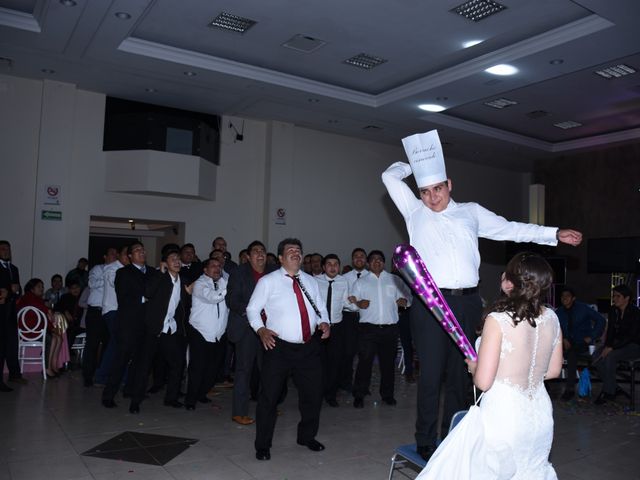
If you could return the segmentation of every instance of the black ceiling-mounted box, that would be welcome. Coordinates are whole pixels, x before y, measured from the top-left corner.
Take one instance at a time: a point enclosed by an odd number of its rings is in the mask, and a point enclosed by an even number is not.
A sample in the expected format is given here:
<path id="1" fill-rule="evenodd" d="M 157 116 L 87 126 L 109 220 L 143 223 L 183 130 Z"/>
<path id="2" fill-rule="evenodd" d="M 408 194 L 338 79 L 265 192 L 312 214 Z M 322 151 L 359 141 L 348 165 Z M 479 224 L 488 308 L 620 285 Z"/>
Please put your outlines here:
<path id="1" fill-rule="evenodd" d="M 220 136 L 219 132 L 220 116 L 188 111 L 110 97 L 106 100 L 103 151 L 138 150 L 153 150 L 198 156 L 217 165 L 220 165 Z"/>

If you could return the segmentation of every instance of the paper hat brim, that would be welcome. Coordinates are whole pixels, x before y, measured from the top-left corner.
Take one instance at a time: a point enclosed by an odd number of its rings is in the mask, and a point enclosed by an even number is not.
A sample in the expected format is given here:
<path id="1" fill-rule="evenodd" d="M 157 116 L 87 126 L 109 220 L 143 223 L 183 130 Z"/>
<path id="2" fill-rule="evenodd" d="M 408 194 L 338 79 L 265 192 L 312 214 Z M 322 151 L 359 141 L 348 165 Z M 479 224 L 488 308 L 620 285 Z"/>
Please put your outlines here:
<path id="1" fill-rule="evenodd" d="M 425 133 L 412 135 L 403 139 L 402 142 L 418 187 L 419 188 L 427 187 L 447 180 L 447 176 L 442 148 L 437 130 L 433 130 Z"/>

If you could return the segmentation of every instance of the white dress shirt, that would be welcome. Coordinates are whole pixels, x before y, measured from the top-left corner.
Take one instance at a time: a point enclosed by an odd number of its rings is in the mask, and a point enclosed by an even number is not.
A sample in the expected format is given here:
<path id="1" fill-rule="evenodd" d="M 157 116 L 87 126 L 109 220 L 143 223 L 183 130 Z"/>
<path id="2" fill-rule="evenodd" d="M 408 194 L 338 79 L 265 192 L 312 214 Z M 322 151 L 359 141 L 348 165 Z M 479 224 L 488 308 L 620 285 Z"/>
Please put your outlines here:
<path id="1" fill-rule="evenodd" d="M 192 304 L 189 322 L 203 337 L 208 342 L 215 342 L 219 340 L 225 332 L 227 325 L 229 312 L 225 300 L 225 296 L 227 292 L 227 281 L 222 277 L 215 282 L 212 278 L 203 273 L 194 283 L 192 294 Z"/>
<path id="2" fill-rule="evenodd" d="M 359 322 L 380 325 L 394 324 L 398 322 L 398 306 L 396 302 L 401 298 L 406 298 L 408 307 L 411 303 L 411 296 L 408 298 L 399 285 L 402 281 L 400 278 L 385 271 L 382 271 L 379 277 L 372 273 L 365 277 L 361 277 L 355 284 L 353 294 L 358 301 L 363 300 L 369 300 L 369 304 L 368 308 L 359 310 L 360 316 Z"/>
<path id="3" fill-rule="evenodd" d="M 102 310 L 102 316 L 112 311 L 116 311 L 118 307 L 117 299 L 115 291 L 115 281 L 116 271 L 125 266 L 117 260 L 103 267 L 103 287 Z"/>
<path id="4" fill-rule="evenodd" d="M 95 265 L 89 272 L 88 278 L 89 294 L 87 304 L 94 307 L 101 307 L 104 294 L 104 272 L 106 265 L 101 264 L 99 265 Z"/>
<path id="5" fill-rule="evenodd" d="M 180 300 L 180 294 L 181 284 L 179 275 L 177 273 L 175 279 L 170 273 L 169 275 L 173 284 L 172 294 L 171 295 L 163 325 L 162 333 L 169 333 L 174 334 L 177 330 L 177 324 L 175 320 L 175 312 Z"/>
<path id="6" fill-rule="evenodd" d="M 318 284 L 323 303 L 326 308 L 329 285 L 331 281 L 332 290 L 330 319 L 332 324 L 339 324 L 342 320 L 342 313 L 343 309 L 347 310 L 356 311 L 357 307 L 348 301 L 349 292 L 347 280 L 341 275 L 337 275 L 332 280 L 325 274 L 314 277 Z"/>
<path id="7" fill-rule="evenodd" d="M 412 173 L 410 165 L 403 162 L 395 162 L 382 175 L 382 180 L 396 206 L 404 217 L 411 244 L 419 253 L 438 287 L 454 289 L 477 287 L 479 279 L 480 254 L 478 248 L 478 237 L 496 240 L 508 240 L 518 242 L 533 242 L 546 245 L 557 245 L 556 233 L 558 228 L 508 221 L 476 203 L 457 203 L 451 198 L 447 207 L 442 212 L 434 212 L 427 207 L 414 194 L 403 180 Z"/>
<path id="8" fill-rule="evenodd" d="M 246 310 L 247 315 L 250 325 L 256 332 L 264 326 L 278 334 L 278 338 L 291 343 L 303 343 L 303 338 L 300 312 L 296 296 L 293 287 L 293 279 L 288 276 L 285 268 L 281 268 L 262 277 L 256 285 Z M 316 279 L 300 270 L 300 280 L 321 314 L 319 318 L 303 291 L 302 296 L 308 313 L 311 335 L 315 332 L 319 323 L 329 323 L 325 303 L 321 297 Z M 260 313 L 263 308 L 267 317 L 266 326 L 263 322 Z"/>

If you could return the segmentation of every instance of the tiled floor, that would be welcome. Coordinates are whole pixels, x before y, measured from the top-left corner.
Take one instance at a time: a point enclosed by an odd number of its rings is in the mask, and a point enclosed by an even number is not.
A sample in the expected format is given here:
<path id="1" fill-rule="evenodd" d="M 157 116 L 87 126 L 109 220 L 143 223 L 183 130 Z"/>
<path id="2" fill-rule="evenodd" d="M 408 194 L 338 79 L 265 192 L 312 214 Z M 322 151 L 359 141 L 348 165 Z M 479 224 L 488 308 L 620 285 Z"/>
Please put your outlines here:
<path id="1" fill-rule="evenodd" d="M 291 388 L 278 420 L 271 461 L 259 463 L 253 455 L 254 426 L 240 426 L 230 421 L 231 390 L 224 390 L 211 404 L 200 406 L 193 412 L 162 406 L 162 393 L 156 394 L 142 404 L 141 415 L 129 415 L 127 401 L 118 398 L 119 407 L 110 411 L 100 405 L 101 388 L 83 388 L 79 372 L 72 372 L 43 385 L 42 377 L 31 375 L 27 386 L 11 384 L 15 392 L 0 394 L 0 480 L 113 479 L 218 479 L 229 480 L 252 479 L 272 480 L 317 479 L 384 479 L 388 477 L 389 461 L 395 447 L 413 441 L 413 430 L 416 386 L 398 380 L 397 392 L 398 406 L 390 407 L 374 403 L 378 396 L 367 397 L 364 410 L 352 409 L 350 397 L 340 397 L 341 408 L 323 408 L 318 439 L 328 448 L 318 454 L 296 444 L 297 398 L 295 388 Z M 589 480 L 640 479 L 640 415 L 624 410 L 628 400 L 620 397 L 619 403 L 598 408 L 587 402 L 562 402 L 554 399 L 556 426 L 551 459 L 561 480 Z M 162 465 L 136 463 L 104 458 L 82 454 L 125 432 L 138 432 L 198 440 L 194 444 L 183 443 L 184 451 Z M 550 386 L 554 398 L 563 391 L 560 384 Z M 158 454 L 164 462 L 166 452 Z"/>

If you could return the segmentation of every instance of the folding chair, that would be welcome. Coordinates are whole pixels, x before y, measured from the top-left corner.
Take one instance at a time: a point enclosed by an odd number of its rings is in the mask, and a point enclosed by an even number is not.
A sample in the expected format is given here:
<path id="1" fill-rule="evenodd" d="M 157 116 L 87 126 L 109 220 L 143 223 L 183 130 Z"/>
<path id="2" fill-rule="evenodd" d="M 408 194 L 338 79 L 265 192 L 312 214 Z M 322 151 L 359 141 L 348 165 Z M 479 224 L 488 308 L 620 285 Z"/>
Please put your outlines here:
<path id="1" fill-rule="evenodd" d="M 32 306 L 27 306 L 20 309 L 18 313 L 18 358 L 22 372 L 25 364 L 32 364 L 41 365 L 43 377 L 46 381 L 45 351 L 45 345 L 47 321 L 47 317 L 45 313 L 38 309 Z M 35 326 L 29 326 L 27 320 L 27 316 L 35 316 L 36 322 Z"/>

